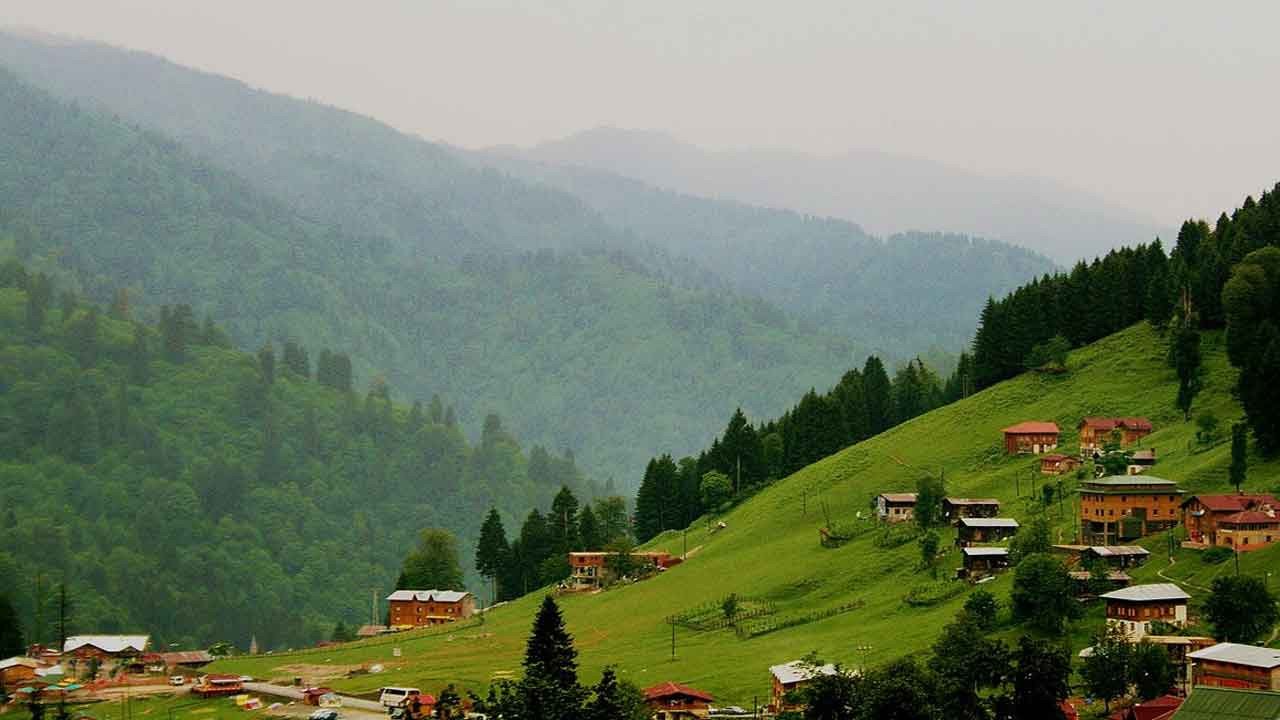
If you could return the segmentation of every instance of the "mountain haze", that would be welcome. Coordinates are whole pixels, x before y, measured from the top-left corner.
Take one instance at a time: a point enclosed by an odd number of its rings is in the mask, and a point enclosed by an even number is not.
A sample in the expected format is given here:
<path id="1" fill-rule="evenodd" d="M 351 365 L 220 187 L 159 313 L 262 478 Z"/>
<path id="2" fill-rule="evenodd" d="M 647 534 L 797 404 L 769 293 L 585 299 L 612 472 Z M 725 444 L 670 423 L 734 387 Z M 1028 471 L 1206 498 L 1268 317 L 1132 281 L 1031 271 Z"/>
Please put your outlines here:
<path id="1" fill-rule="evenodd" d="M 1040 252 L 1064 264 L 1104 253 L 1112 247 L 1171 235 L 1170 230 L 1125 209 L 1113 207 L 1100 197 L 1042 178 L 976 174 L 919 158 L 865 150 L 851 151 L 838 156 L 822 157 L 784 150 L 747 149 L 731 151 L 707 151 L 660 132 L 603 127 L 590 130 L 523 150 L 502 147 L 496 151 L 550 163 L 603 169 L 674 191 L 847 219 L 883 236 L 904 231 L 956 232 L 1005 241 Z"/>

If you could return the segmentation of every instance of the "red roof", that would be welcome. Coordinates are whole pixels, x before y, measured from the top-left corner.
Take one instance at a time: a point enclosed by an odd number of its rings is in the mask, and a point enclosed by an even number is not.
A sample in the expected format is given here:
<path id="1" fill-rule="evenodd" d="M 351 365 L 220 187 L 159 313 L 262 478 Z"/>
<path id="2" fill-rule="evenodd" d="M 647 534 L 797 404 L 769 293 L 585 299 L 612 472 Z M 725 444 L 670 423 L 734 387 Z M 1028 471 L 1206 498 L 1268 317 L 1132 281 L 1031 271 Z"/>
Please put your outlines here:
<path id="1" fill-rule="evenodd" d="M 1183 503 L 1185 505 L 1197 500 L 1212 512 L 1240 512 L 1252 507 L 1267 505 L 1280 508 L 1280 501 L 1269 494 L 1224 494 L 1222 495 L 1203 495 L 1193 496 Z"/>
<path id="2" fill-rule="evenodd" d="M 1111 717 L 1117 720 L 1159 720 L 1170 717 L 1183 704 L 1183 698 L 1170 695 L 1165 695 L 1149 701 L 1143 702 L 1113 713 Z"/>
<path id="3" fill-rule="evenodd" d="M 1275 515 L 1259 511 L 1242 511 L 1219 518 L 1218 523 L 1223 524 L 1267 523 L 1273 523 L 1280 522 L 1280 518 Z"/>
<path id="4" fill-rule="evenodd" d="M 1060 431 L 1058 426 L 1054 422 L 1031 421 L 1026 421 L 1003 429 L 1002 432 L 1006 434 L 1058 434 Z"/>
<path id="5" fill-rule="evenodd" d="M 1150 431 L 1154 428 L 1152 424 L 1146 417 L 1121 417 L 1117 418 L 1085 417 L 1081 422 L 1079 427 L 1088 427 L 1095 430 L 1110 431 L 1118 427 L 1128 428 L 1134 430 L 1143 430 Z"/>
<path id="6" fill-rule="evenodd" d="M 644 691 L 646 701 L 651 701 L 678 695 L 689 697 L 710 703 L 714 700 L 713 696 L 703 691 L 673 682 L 666 682 L 649 688 Z"/>

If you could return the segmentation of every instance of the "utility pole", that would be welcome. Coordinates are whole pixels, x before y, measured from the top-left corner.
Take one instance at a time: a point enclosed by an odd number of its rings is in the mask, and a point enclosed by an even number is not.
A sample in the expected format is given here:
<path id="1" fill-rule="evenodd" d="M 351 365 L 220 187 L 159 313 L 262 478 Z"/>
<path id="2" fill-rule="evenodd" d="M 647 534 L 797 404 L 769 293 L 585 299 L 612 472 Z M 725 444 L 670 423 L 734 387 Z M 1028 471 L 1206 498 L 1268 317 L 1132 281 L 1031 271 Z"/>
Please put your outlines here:
<path id="1" fill-rule="evenodd" d="M 671 659 L 674 661 L 676 657 L 676 624 L 673 618 L 670 622 L 671 626 Z"/>

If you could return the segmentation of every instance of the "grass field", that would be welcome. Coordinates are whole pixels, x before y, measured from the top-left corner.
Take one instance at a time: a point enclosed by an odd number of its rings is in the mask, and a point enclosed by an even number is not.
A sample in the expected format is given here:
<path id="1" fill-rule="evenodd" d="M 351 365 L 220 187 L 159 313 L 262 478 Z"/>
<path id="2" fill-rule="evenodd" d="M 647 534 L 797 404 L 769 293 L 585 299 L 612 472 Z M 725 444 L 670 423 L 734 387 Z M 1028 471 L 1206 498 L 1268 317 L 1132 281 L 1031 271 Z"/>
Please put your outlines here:
<path id="1" fill-rule="evenodd" d="M 185 693 L 178 694 L 166 693 L 162 694 L 145 694 L 107 701 L 88 703 L 69 703 L 68 707 L 73 717 L 97 720 L 230 720 L 234 718 L 241 720 L 252 715 L 240 708 L 229 698 L 199 699 Z M 13 720 L 23 720 L 31 717 L 24 705 L 19 704 L 7 717 Z M 46 712 L 46 718 L 52 718 L 56 711 L 51 705 Z"/>
<path id="2" fill-rule="evenodd" d="M 1221 439 L 1205 447 L 1195 442 L 1195 426 L 1174 409 L 1175 378 L 1164 362 L 1165 342 L 1144 324 L 1072 353 L 1066 375 L 1025 375 L 914 420 L 817 463 L 768 488 L 722 517 L 728 528 L 710 533 L 713 523 L 701 519 L 685 533 L 667 533 L 649 545 L 681 553 L 687 541 L 689 560 L 652 580 L 599 594 L 565 596 L 561 603 L 580 652 L 584 680 L 593 682 L 604 665 L 616 665 L 621 675 L 642 686 L 673 679 L 709 690 L 722 702 L 748 706 L 769 692 L 768 667 L 816 651 L 822 658 L 855 667 L 925 650 L 963 602 L 969 587 L 933 606 L 915 608 L 903 602 L 909 591 L 930 582 L 928 572 L 917 570 L 919 551 L 915 541 L 890 549 L 877 548 L 874 531 L 834 550 L 820 547 L 818 531 L 827 517 L 843 523 L 868 514 L 872 498 L 879 492 L 911 490 L 922 473 L 944 471 L 949 495 L 1000 497 L 1004 515 L 1023 520 L 1043 511 L 1054 522 L 1058 539 L 1070 543 L 1074 526 L 1071 499 L 1044 510 L 1035 499 L 1044 480 L 1031 458 L 1003 456 L 1000 428 L 1024 420 L 1054 420 L 1064 429 L 1063 449 L 1075 450 L 1075 426 L 1083 415 L 1146 415 L 1157 427 L 1141 446 L 1157 448 L 1161 459 L 1151 474 L 1175 480 L 1191 492 L 1228 490 L 1229 424 L 1242 414 L 1228 391 L 1235 380 L 1217 335 L 1205 336 L 1206 375 L 1196 411 L 1210 410 L 1222 420 Z M 523 646 L 540 593 L 491 611 L 483 624 L 476 622 L 332 648 L 221 661 L 212 670 L 245 673 L 263 678 L 328 677 L 327 683 L 348 692 L 368 691 L 384 684 L 410 684 L 434 691 L 450 681 L 481 693 L 497 673 L 518 672 Z M 669 616 L 722 600 L 729 592 L 771 601 L 777 613 L 757 627 L 785 625 L 860 600 L 856 609 L 743 640 L 730 629 L 700 632 L 677 629 L 674 659 Z M 1192 553 L 1179 551 L 1170 575 L 1187 581 L 1194 597 L 1215 573 L 1235 567 L 1206 566 Z M 1271 490 L 1280 478 L 1280 464 L 1253 457 L 1247 489 Z M 1272 550 L 1245 557 L 1241 565 L 1252 573 L 1280 572 L 1280 553 Z M 1147 539 L 1154 558 L 1138 577 L 1151 581 L 1167 563 L 1164 536 Z M 1072 628 L 1071 641 L 1077 650 L 1102 621 L 1096 609 Z M 381 662 L 384 673 L 342 677 L 344 667 Z M 939 577 L 948 577 L 960 561 L 952 549 L 939 565 Z M 985 586 L 1006 597 L 1009 575 Z M 1074 477 L 1064 479 L 1064 490 L 1074 489 Z"/>

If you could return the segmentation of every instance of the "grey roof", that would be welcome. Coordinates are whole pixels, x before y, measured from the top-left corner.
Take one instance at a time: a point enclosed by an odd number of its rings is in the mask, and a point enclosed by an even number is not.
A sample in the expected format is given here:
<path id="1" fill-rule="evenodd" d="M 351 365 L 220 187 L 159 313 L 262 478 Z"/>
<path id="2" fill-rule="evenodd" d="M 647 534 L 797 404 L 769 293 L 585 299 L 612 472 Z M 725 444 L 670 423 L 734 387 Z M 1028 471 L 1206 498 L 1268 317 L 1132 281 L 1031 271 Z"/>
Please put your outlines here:
<path id="1" fill-rule="evenodd" d="M 984 557 L 1007 556 L 1009 551 L 1005 548 L 997 547 L 966 547 L 961 549 L 964 555 L 975 557 Z"/>
<path id="2" fill-rule="evenodd" d="M 974 505 L 982 506 L 989 505 L 1000 505 L 999 499 L 993 498 L 977 498 L 955 497 L 945 497 L 944 502 L 954 505 L 965 505 L 963 506 Z"/>
<path id="3" fill-rule="evenodd" d="M 1105 477 L 1083 481 L 1087 485 L 1111 485 L 1122 486 L 1126 485 L 1141 486 L 1177 486 L 1175 481 L 1165 479 L 1149 475 L 1114 475 Z"/>
<path id="4" fill-rule="evenodd" d="M 1139 585 L 1113 591 L 1102 595 L 1103 599 L 1138 602 L 1177 600 L 1186 601 L 1191 596 L 1175 584 L 1169 583 L 1156 583 Z"/>
<path id="5" fill-rule="evenodd" d="M 405 601 L 416 600 L 420 602 L 427 602 L 431 601 L 448 603 L 459 602 L 470 594 L 464 591 L 432 590 L 397 590 L 386 597 L 387 601 Z"/>
<path id="6" fill-rule="evenodd" d="M 970 518 L 966 517 L 961 519 L 961 524 L 966 527 L 985 528 L 1019 528 L 1018 522 L 1011 518 Z"/>
<path id="7" fill-rule="evenodd" d="M 1101 557 L 1142 556 L 1150 555 L 1150 551 L 1139 546 L 1092 546 L 1087 549 Z"/>
<path id="8" fill-rule="evenodd" d="M 1189 653 L 1188 657 L 1198 660 L 1209 660 L 1236 664 L 1267 669 L 1280 667 L 1280 650 L 1257 646 L 1224 642 L 1195 652 Z"/>
<path id="9" fill-rule="evenodd" d="M 0 671 L 11 667 L 22 666 L 33 668 L 39 667 L 39 663 L 35 660 L 28 657 L 16 656 L 4 660 L 0 660 Z"/>
<path id="10" fill-rule="evenodd" d="M 902 503 L 913 503 L 917 502 L 918 493 L 881 493 L 878 497 L 884 498 L 887 502 Z"/>
<path id="11" fill-rule="evenodd" d="M 806 664 L 800 660 L 770 667 L 770 672 L 784 686 L 811 679 L 817 675 L 834 675 L 838 672 L 834 665 L 830 664 L 815 668 Z"/>
<path id="12" fill-rule="evenodd" d="M 139 652 L 144 651 L 149 643 L 149 635 L 77 635 L 67 637 L 63 647 L 63 653 L 71 652 L 83 646 L 92 646 L 108 653 L 119 653 L 130 649 Z"/>

